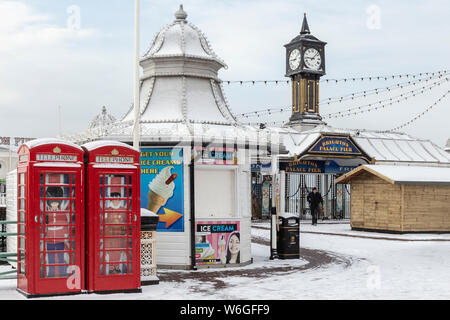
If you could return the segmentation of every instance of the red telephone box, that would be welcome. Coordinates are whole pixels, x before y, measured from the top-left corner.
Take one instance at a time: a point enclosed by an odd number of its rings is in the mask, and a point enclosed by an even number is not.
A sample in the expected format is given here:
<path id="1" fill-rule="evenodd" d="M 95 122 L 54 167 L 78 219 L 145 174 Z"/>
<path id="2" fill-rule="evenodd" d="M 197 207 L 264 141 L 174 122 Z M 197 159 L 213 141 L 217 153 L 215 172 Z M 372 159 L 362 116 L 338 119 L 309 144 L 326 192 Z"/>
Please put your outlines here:
<path id="1" fill-rule="evenodd" d="M 87 257 L 87 291 L 103 292 L 110 291 L 131 292 L 141 292 L 140 275 L 140 180 L 139 151 L 126 144 L 115 141 L 96 141 L 81 146 L 85 151 L 87 190 L 87 240 L 88 244 Z"/>
<path id="2" fill-rule="evenodd" d="M 18 220 L 18 263 L 17 290 L 29 297 L 45 295 L 78 293 L 84 290 L 84 194 L 83 181 L 84 169 L 82 148 L 74 144 L 57 139 L 35 139 L 24 144 L 19 148 L 18 181 Z"/>

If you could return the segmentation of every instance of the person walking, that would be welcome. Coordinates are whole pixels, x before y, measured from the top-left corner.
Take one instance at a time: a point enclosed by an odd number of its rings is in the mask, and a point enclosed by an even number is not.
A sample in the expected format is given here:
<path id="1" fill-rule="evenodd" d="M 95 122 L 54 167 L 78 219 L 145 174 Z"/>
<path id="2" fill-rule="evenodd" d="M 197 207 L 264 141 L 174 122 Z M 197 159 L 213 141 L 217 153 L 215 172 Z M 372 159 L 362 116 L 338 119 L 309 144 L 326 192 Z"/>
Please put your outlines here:
<path id="1" fill-rule="evenodd" d="M 318 216 L 319 206 L 320 202 L 323 206 L 323 199 L 321 195 L 318 191 L 317 188 L 313 187 L 312 192 L 308 193 L 307 200 L 310 206 L 311 213 L 312 217 L 312 225 L 317 225 L 317 220 Z"/>

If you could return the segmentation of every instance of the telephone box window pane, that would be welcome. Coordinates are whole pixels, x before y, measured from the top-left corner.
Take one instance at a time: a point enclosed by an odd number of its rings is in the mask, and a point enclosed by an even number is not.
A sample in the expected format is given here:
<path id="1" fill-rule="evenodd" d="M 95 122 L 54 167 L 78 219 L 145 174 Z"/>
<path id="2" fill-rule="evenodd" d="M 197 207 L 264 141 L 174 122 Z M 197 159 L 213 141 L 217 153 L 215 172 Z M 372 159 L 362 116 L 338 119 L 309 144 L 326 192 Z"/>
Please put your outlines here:
<path id="1" fill-rule="evenodd" d="M 68 267 L 69 266 L 55 266 L 51 265 L 46 267 L 46 278 L 57 278 L 68 277 L 69 275 L 67 271 Z"/>
<path id="2" fill-rule="evenodd" d="M 72 174 L 71 177 L 71 183 L 72 185 L 76 184 L 75 174 Z"/>
<path id="3" fill-rule="evenodd" d="M 100 198 L 103 198 L 104 195 L 103 188 L 100 188 Z"/>
<path id="4" fill-rule="evenodd" d="M 131 198 L 132 196 L 132 188 L 128 188 L 129 192 L 128 193 L 128 197 Z"/>
<path id="5" fill-rule="evenodd" d="M 105 197 L 108 198 L 125 198 L 126 196 L 126 187 L 114 187 L 110 186 L 112 187 L 106 187 L 106 193 Z"/>
<path id="6" fill-rule="evenodd" d="M 103 200 L 100 200 L 99 202 L 100 206 L 100 210 L 103 210 Z"/>
<path id="7" fill-rule="evenodd" d="M 44 183 L 44 175 L 42 172 L 40 175 L 40 185 L 43 185 Z"/>
<path id="8" fill-rule="evenodd" d="M 100 183 L 98 184 L 103 185 L 104 183 L 103 182 L 104 180 L 103 175 L 100 175 Z"/>
<path id="9" fill-rule="evenodd" d="M 47 173 L 45 179 L 45 183 L 49 185 L 68 185 L 69 183 L 69 174 L 51 173 Z"/>
<path id="10" fill-rule="evenodd" d="M 46 214 L 46 224 L 50 226 L 57 226 L 66 225 L 70 224 L 70 214 L 68 213 L 52 212 L 50 212 Z M 56 230 L 56 229 L 57 228 L 53 229 Z"/>
<path id="11" fill-rule="evenodd" d="M 25 209 L 25 201 L 24 199 L 20 199 L 19 204 L 19 210 L 21 210 Z"/>
<path id="12" fill-rule="evenodd" d="M 20 186 L 19 191 L 19 197 L 24 197 L 25 193 L 25 188 L 24 186 Z"/>
<path id="13" fill-rule="evenodd" d="M 25 238 L 23 237 L 19 237 L 19 249 L 25 249 Z"/>
<path id="14" fill-rule="evenodd" d="M 127 260 L 127 256 L 125 251 L 106 251 L 105 254 L 105 261 L 110 263 L 115 262 L 126 262 Z"/>
<path id="15" fill-rule="evenodd" d="M 71 194 L 70 192 L 70 188 L 68 187 L 63 187 L 63 197 L 65 198 L 69 198 Z"/>
<path id="16" fill-rule="evenodd" d="M 105 235 L 108 236 L 126 236 L 127 234 L 126 230 L 126 226 L 114 226 L 106 225 L 105 228 Z M 102 227 L 101 229 L 101 234 L 102 232 Z"/>
<path id="17" fill-rule="evenodd" d="M 104 275 L 104 271 L 103 273 L 104 269 L 104 264 L 100 264 L 100 275 Z"/>
<path id="18" fill-rule="evenodd" d="M 21 224 L 19 224 L 19 234 L 21 235 L 25 235 L 25 225 Z"/>
<path id="19" fill-rule="evenodd" d="M 131 185 L 132 185 L 132 176 L 129 176 L 129 179 L 128 184 Z"/>
<path id="20" fill-rule="evenodd" d="M 71 189 L 72 193 L 71 191 L 71 197 L 74 198 L 75 198 L 76 190 L 75 186 L 74 188 L 73 186 Z"/>
<path id="21" fill-rule="evenodd" d="M 73 211 L 77 210 L 75 208 L 75 201 L 70 202 L 72 203 L 71 211 L 72 210 Z"/>
<path id="22" fill-rule="evenodd" d="M 127 222 L 126 219 L 126 213 L 124 212 L 106 212 L 105 215 L 105 223 L 108 224 L 123 224 Z"/>
<path id="23" fill-rule="evenodd" d="M 20 176 L 19 180 L 19 184 L 23 185 L 24 183 L 25 185 L 25 177 L 24 173 L 21 173 Z"/>
<path id="24" fill-rule="evenodd" d="M 76 263 L 76 257 L 75 253 L 72 253 L 70 254 L 71 258 L 70 264 L 75 265 Z"/>
<path id="25" fill-rule="evenodd" d="M 25 222 L 25 213 L 23 212 L 19 212 L 19 221 L 21 222 Z"/>
<path id="26" fill-rule="evenodd" d="M 40 187 L 40 198 L 44 198 L 44 188 L 42 187 Z"/>
<path id="27" fill-rule="evenodd" d="M 114 275 L 127 274 L 127 264 L 125 260 L 123 261 L 118 261 L 107 263 L 105 263 L 105 274 L 108 275 Z M 125 258 L 125 256 L 122 257 Z"/>
<path id="28" fill-rule="evenodd" d="M 45 189 L 45 197 L 48 198 L 63 198 L 64 196 L 64 188 L 59 186 L 47 186 Z M 43 197 L 42 193 L 41 192 L 41 197 Z"/>
<path id="29" fill-rule="evenodd" d="M 105 238 L 105 249 L 126 249 L 127 239 L 128 238 Z"/>

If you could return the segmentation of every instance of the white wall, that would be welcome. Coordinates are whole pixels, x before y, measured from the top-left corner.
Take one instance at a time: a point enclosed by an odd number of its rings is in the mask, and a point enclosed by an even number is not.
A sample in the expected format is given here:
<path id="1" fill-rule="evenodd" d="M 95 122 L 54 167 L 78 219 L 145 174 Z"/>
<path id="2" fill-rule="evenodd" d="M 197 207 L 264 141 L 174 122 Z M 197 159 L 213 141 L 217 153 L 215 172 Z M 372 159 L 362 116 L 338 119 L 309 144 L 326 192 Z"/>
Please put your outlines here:
<path id="1" fill-rule="evenodd" d="M 191 264 L 191 243 L 190 232 L 191 228 L 190 219 L 190 192 L 189 165 L 191 156 L 189 147 L 183 148 L 184 162 L 184 209 L 185 228 L 184 232 L 158 232 L 157 237 L 157 257 L 156 259 L 158 267 L 162 267 L 189 268 Z M 196 217 L 197 221 L 205 221 L 217 219 L 222 220 L 233 220 L 240 221 L 241 263 L 246 263 L 250 261 L 252 257 L 251 252 L 251 195 L 250 191 L 251 184 L 250 161 L 247 152 L 239 150 L 238 153 L 239 164 L 232 169 L 235 174 L 235 208 L 234 217 L 206 217 L 202 218 Z M 197 193 L 198 199 L 202 199 L 203 205 L 196 205 L 196 210 L 204 210 L 210 205 L 213 209 L 216 204 L 211 202 L 203 195 Z M 211 179 L 215 179 L 213 175 L 215 171 L 219 166 L 210 166 Z M 207 168 L 201 169 L 201 165 L 197 165 L 195 170 L 208 170 Z M 224 170 L 230 169 L 229 166 L 220 166 Z M 197 186 L 196 191 L 202 188 Z M 203 203 L 207 203 L 206 207 Z"/>

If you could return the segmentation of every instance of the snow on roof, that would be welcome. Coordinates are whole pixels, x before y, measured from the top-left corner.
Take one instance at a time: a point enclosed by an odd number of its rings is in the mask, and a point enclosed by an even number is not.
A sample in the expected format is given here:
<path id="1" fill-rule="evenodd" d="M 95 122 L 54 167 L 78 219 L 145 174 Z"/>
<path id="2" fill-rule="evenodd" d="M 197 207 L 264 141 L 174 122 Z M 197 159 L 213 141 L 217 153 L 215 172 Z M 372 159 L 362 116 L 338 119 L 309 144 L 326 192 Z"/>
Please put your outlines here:
<path id="1" fill-rule="evenodd" d="M 450 185 L 450 167 L 438 167 L 416 166 L 388 165 L 362 165 L 337 179 L 336 179 L 335 183 L 345 183 L 349 181 L 354 177 L 359 175 L 364 172 L 369 172 L 393 184 L 435 184 Z"/>
<path id="2" fill-rule="evenodd" d="M 159 33 L 155 36 L 150 47 L 144 55 L 143 60 L 151 57 L 155 58 L 164 57 L 174 57 L 178 56 L 187 57 L 192 57 L 215 61 L 224 67 L 227 65 L 214 53 L 206 37 L 202 31 L 194 25 L 186 20 L 187 14 L 184 10 L 181 4 L 179 9 L 175 14 L 175 21 L 161 29 Z"/>
<path id="3" fill-rule="evenodd" d="M 103 147 L 108 146 L 118 146 L 127 148 L 135 151 L 139 151 L 138 150 L 131 146 L 125 143 L 117 141 L 109 140 L 99 140 L 95 141 L 89 142 L 81 146 L 85 148 L 89 151 Z"/>
<path id="4" fill-rule="evenodd" d="M 38 138 L 40 139 L 35 139 L 24 143 L 29 149 L 45 144 L 62 144 L 70 146 L 74 148 L 76 148 L 82 151 L 82 148 L 78 145 L 71 142 L 55 138 Z"/>
<path id="5" fill-rule="evenodd" d="M 108 163 L 104 163 L 100 164 L 94 164 L 93 167 L 95 168 L 99 168 L 116 169 L 137 169 L 137 166 L 126 164 Z"/>
<path id="6" fill-rule="evenodd" d="M 436 163 L 450 165 L 450 155 L 438 146 L 428 140 L 418 139 L 410 136 L 404 133 L 396 132 L 384 132 L 364 130 L 334 128 L 327 125 L 319 125 L 313 129 L 301 132 L 293 132 L 292 129 L 288 129 L 284 132 L 280 132 L 283 138 L 283 143 L 289 152 L 290 158 L 295 154 L 299 155 L 307 151 L 312 145 L 321 135 L 332 134 L 340 134 L 350 136 L 363 151 L 369 156 L 374 158 L 378 162 L 412 163 L 416 162 L 425 163 Z"/>
<path id="7" fill-rule="evenodd" d="M 73 168 L 77 168 L 81 167 L 81 165 L 77 163 L 73 163 L 57 162 L 41 162 L 34 165 L 36 167 L 56 167 Z"/>
<path id="8" fill-rule="evenodd" d="M 212 50 L 203 33 L 196 27 L 186 21 L 187 13 L 181 8 L 175 13 L 176 21 L 162 29 L 141 61 L 145 73 L 141 85 L 140 101 L 141 121 L 141 126 L 149 129 L 144 131 L 155 133 L 169 129 L 173 131 L 174 124 L 178 124 L 176 131 L 180 130 L 191 138 L 197 134 L 194 129 L 198 129 L 197 124 L 216 126 L 221 126 L 220 131 L 229 131 L 224 126 L 245 128 L 238 123 L 230 108 L 222 87 L 221 81 L 218 77 L 218 70 L 226 66 L 216 55 Z M 131 123 L 126 126 L 109 130 L 111 135 L 122 135 L 124 131 L 128 132 L 134 117 L 133 107 L 131 107 L 120 123 Z M 217 136 L 218 131 L 214 130 L 213 135 Z M 179 133 L 174 131 L 175 136 Z"/>

